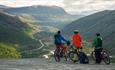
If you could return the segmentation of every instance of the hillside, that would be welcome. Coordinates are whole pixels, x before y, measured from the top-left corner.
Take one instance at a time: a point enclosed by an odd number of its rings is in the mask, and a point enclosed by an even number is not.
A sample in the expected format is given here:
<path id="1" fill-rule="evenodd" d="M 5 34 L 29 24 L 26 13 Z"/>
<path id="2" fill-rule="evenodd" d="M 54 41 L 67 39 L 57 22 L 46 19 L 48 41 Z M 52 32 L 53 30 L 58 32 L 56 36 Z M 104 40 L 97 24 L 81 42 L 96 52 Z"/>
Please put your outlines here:
<path id="1" fill-rule="evenodd" d="M 26 23 L 22 22 L 18 17 L 19 16 L 14 15 L 4 12 L 0 12 L 0 43 L 7 45 L 9 45 L 17 49 L 17 51 L 22 52 L 26 50 L 26 51 L 32 49 L 38 48 L 40 45 L 40 43 L 35 40 L 31 35 L 29 35 L 32 31 L 33 30 L 32 27 L 31 27 Z"/>
<path id="2" fill-rule="evenodd" d="M 71 36 L 73 31 L 73 30 L 77 29 L 80 30 L 80 34 L 82 35 L 83 39 L 88 41 L 92 41 L 93 38 L 96 32 L 100 32 L 103 38 L 104 42 L 104 47 L 112 53 L 110 54 L 115 54 L 114 49 L 115 51 L 115 42 L 114 44 L 115 38 L 114 39 L 115 35 L 115 28 L 114 30 L 115 26 L 115 11 L 113 10 L 106 10 L 104 11 L 98 12 L 94 14 L 87 16 L 75 21 L 68 25 L 63 28 L 63 32 L 64 31 L 66 35 Z"/>
<path id="3" fill-rule="evenodd" d="M 0 5 L 0 9 L 6 9 L 10 8 L 10 7 L 2 5 Z"/>
<path id="4" fill-rule="evenodd" d="M 5 11 L 7 11 L 13 14 L 15 14 L 19 16 L 25 17 L 25 15 L 28 15 L 32 17 L 34 19 L 32 19 L 34 23 L 34 24 L 44 26 L 52 26 L 58 28 L 62 28 L 66 25 L 70 23 L 72 21 L 81 17 L 83 16 L 79 15 L 74 16 L 76 15 L 71 15 L 66 12 L 63 8 L 55 6 L 41 6 L 37 5 L 39 6 L 32 6 L 26 7 L 14 8 L 10 8 Z"/>

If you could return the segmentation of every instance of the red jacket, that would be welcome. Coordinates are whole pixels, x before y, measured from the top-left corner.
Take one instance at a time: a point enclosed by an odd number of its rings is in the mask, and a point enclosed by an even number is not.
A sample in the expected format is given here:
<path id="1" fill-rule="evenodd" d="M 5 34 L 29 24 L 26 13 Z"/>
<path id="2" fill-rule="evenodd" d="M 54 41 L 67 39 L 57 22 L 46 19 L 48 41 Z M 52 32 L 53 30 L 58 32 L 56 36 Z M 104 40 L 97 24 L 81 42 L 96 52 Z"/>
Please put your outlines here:
<path id="1" fill-rule="evenodd" d="M 74 34 L 72 37 L 74 49 L 75 48 L 81 47 L 82 41 L 82 39 L 80 35 L 78 34 Z"/>

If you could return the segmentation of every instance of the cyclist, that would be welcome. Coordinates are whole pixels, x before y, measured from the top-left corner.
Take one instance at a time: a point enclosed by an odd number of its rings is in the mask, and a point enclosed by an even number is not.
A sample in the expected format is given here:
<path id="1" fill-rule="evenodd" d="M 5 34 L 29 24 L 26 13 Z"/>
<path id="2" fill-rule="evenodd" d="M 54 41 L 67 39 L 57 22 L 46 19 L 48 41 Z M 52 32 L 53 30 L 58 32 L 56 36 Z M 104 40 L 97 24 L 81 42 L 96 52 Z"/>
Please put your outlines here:
<path id="1" fill-rule="evenodd" d="M 65 49 L 64 50 L 64 53 L 66 56 L 67 52 L 67 48 L 65 44 L 66 43 L 68 43 L 68 41 L 61 35 L 61 31 L 58 31 L 54 36 L 56 48 L 58 52 L 59 55 L 60 49 L 61 48 Z"/>
<path id="2" fill-rule="evenodd" d="M 73 45 L 74 51 L 76 52 L 81 49 L 82 49 L 82 39 L 79 33 L 79 30 L 74 30 L 74 33 L 72 37 Z M 74 58 L 74 62 L 76 62 L 76 56 L 75 54 L 73 60 Z M 81 59 L 81 58 L 80 57 L 80 59 Z"/>
<path id="3" fill-rule="evenodd" d="M 82 39 L 79 33 L 79 30 L 74 30 L 74 34 L 73 34 L 72 38 L 74 49 L 82 49 Z"/>
<path id="4" fill-rule="evenodd" d="M 96 37 L 95 35 L 93 43 L 95 50 L 95 54 L 96 60 L 96 64 L 100 64 L 102 59 L 101 58 L 102 46 L 102 38 L 100 34 L 101 33 L 96 33 Z"/>

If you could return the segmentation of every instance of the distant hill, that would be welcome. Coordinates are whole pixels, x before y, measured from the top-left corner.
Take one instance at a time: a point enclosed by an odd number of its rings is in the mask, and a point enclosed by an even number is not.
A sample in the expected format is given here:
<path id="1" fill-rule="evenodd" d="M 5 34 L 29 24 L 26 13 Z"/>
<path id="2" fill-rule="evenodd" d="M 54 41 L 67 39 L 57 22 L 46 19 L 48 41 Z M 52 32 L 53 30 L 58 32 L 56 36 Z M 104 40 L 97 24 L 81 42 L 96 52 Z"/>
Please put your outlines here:
<path id="1" fill-rule="evenodd" d="M 7 11 L 14 14 L 24 17 L 25 15 L 29 15 L 33 18 L 33 22 L 37 25 L 46 26 L 51 26 L 59 28 L 63 28 L 64 26 L 68 24 L 74 20 L 79 18 L 83 16 L 79 15 L 74 16 L 76 15 L 71 15 L 66 12 L 63 8 L 55 6 L 40 6 L 38 5 L 36 6 L 23 7 L 17 8 L 10 8 L 5 11 Z"/>
<path id="2" fill-rule="evenodd" d="M 61 7 L 53 6 L 43 6 L 37 5 L 39 6 L 36 5 L 34 6 L 29 6 L 25 7 L 13 8 L 8 9 L 8 11 L 10 11 L 17 14 L 18 13 L 23 13 L 36 14 L 43 14 L 52 15 L 52 14 L 56 15 L 60 15 L 67 14 Z"/>
<path id="3" fill-rule="evenodd" d="M 38 48 L 40 45 L 40 43 L 38 42 L 28 34 L 32 31 L 32 29 L 28 24 L 21 21 L 18 17 L 19 16 L 14 15 L 4 12 L 0 12 L 0 43 L 12 45 L 12 47 L 16 48 L 19 52 L 30 50 L 30 48 L 33 49 Z"/>
<path id="4" fill-rule="evenodd" d="M 5 9 L 10 8 L 10 7 L 2 5 L 0 5 L 0 9 Z"/>
<path id="5" fill-rule="evenodd" d="M 4 11 L 6 9 L 10 8 L 10 7 L 2 5 L 0 5 L 0 11 Z"/>
<path id="6" fill-rule="evenodd" d="M 66 35 L 71 36 L 73 32 L 73 30 L 77 29 L 81 32 L 80 33 L 84 39 L 84 40 L 91 41 L 92 41 L 93 38 L 96 32 L 102 33 L 100 34 L 102 35 L 104 42 L 104 47 L 109 50 L 112 54 L 115 54 L 114 49 L 115 51 L 115 46 L 114 48 L 115 44 L 114 42 L 115 40 L 115 10 L 107 10 L 99 12 L 98 12 L 94 14 L 87 16 L 75 21 L 68 25 L 63 28 L 63 30 L 65 34 Z"/>

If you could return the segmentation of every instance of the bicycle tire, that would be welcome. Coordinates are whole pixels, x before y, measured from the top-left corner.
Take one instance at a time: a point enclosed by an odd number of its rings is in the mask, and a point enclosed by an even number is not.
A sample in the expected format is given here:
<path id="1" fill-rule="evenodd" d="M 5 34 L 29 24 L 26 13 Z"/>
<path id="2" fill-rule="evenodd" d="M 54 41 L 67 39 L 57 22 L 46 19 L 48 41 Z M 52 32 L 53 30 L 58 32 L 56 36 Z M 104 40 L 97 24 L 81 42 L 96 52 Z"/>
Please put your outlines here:
<path id="1" fill-rule="evenodd" d="M 103 60 L 105 63 L 105 64 L 109 65 L 110 63 L 110 59 L 109 54 L 105 51 L 104 50 L 102 54 Z"/>
<path id="2" fill-rule="evenodd" d="M 67 61 L 67 55 L 63 54 L 65 53 L 63 48 L 62 50 L 61 48 L 61 54 L 60 52 L 61 57 L 59 58 L 64 58 L 64 61 Z"/>
<path id="3" fill-rule="evenodd" d="M 67 58 L 68 58 L 66 54 L 64 57 L 65 62 L 66 60 L 67 62 Z"/>
<path id="4" fill-rule="evenodd" d="M 57 54 L 57 50 L 55 50 L 54 55 L 55 61 L 57 62 L 61 61 L 61 58 L 64 58 L 65 61 L 67 61 L 67 55 L 64 55 L 64 50 L 62 49 L 59 54 Z"/>
<path id="5" fill-rule="evenodd" d="M 68 54 L 69 57 L 71 61 L 75 62 L 74 63 L 79 61 L 79 57 L 77 53 L 73 51 L 70 51 Z M 76 56 L 77 57 L 74 56 L 75 54 Z"/>
<path id="6" fill-rule="evenodd" d="M 56 62 L 59 62 L 60 61 L 60 57 L 57 53 L 57 50 L 55 50 L 54 53 L 54 58 Z"/>
<path id="7" fill-rule="evenodd" d="M 95 60 L 96 60 L 95 55 L 95 51 L 92 51 L 91 56 L 92 59 Z"/>

